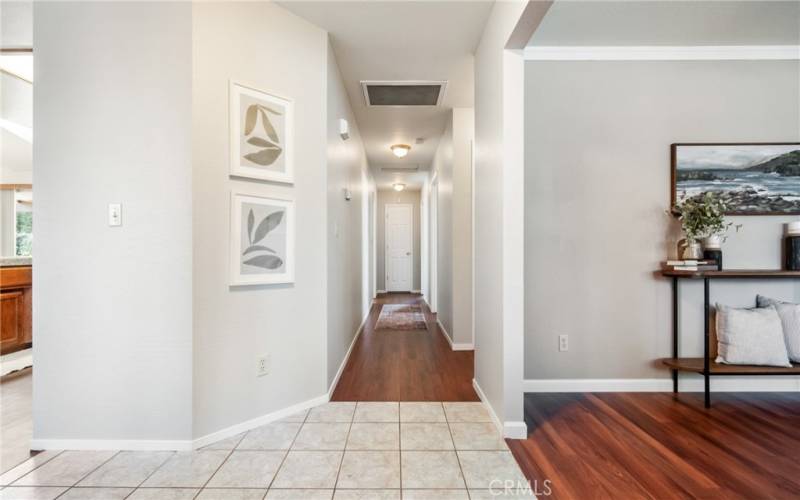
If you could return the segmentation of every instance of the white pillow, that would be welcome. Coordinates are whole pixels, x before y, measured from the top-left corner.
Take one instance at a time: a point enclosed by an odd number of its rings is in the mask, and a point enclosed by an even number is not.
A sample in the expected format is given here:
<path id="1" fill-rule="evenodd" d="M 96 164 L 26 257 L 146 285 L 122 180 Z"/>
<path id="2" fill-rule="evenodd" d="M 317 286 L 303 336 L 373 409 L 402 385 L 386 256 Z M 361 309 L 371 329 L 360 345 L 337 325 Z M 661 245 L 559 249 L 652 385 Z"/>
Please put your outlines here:
<path id="1" fill-rule="evenodd" d="M 737 365 L 760 365 L 784 367 L 791 367 L 784 340 L 782 324 L 775 307 L 748 309 L 739 309 L 717 304 L 716 322 L 718 342 L 718 356 L 715 362 Z"/>
<path id="2" fill-rule="evenodd" d="M 800 362 L 800 304 L 796 304 L 785 302 L 759 295 L 757 297 L 757 307 L 764 308 L 771 306 L 775 307 L 781 320 L 785 343 L 789 359 L 795 362 Z"/>

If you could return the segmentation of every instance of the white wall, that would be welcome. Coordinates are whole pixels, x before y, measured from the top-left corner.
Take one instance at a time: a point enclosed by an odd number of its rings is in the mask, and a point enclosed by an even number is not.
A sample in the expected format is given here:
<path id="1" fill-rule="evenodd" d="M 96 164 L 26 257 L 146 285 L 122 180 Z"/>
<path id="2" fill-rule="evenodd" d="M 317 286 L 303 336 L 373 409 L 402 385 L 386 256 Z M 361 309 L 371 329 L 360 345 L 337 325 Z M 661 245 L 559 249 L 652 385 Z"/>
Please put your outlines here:
<path id="1" fill-rule="evenodd" d="M 517 398 L 509 398 L 504 395 L 507 358 L 504 351 L 511 347 L 504 344 L 504 295 L 503 291 L 504 251 L 503 245 L 504 207 L 504 100 L 506 44 L 526 6 L 526 2 L 495 2 L 475 55 L 475 228 L 475 304 L 481 305 L 475 309 L 475 379 L 500 421 L 511 419 L 522 420 L 522 394 Z M 507 411 L 506 402 L 512 405 L 513 411 Z"/>
<path id="2" fill-rule="evenodd" d="M 328 352 L 327 383 L 331 384 L 340 368 L 355 334 L 365 316 L 363 287 L 370 283 L 367 269 L 362 262 L 368 262 L 369 247 L 364 245 L 363 230 L 368 229 L 367 220 L 369 213 L 365 211 L 370 195 L 371 183 L 362 140 L 343 83 L 333 51 L 328 45 L 327 56 L 327 210 L 328 216 L 327 239 L 328 250 L 327 307 Z M 339 136 L 339 121 L 342 117 L 349 122 L 350 138 L 345 141 Z M 345 188 L 352 193 L 351 201 L 345 200 Z"/>
<path id="3" fill-rule="evenodd" d="M 36 199 L 35 219 L 36 259 L 33 280 L 35 356 L 37 363 L 33 394 L 34 446 L 58 447 L 61 439 L 183 440 L 191 438 L 192 400 L 192 294 L 191 34 L 191 5 L 187 3 L 35 3 L 36 78 L 34 120 L 36 127 L 34 148 Z M 123 227 L 107 226 L 107 203 L 123 203 Z"/>
<path id="4" fill-rule="evenodd" d="M 438 181 L 437 197 L 438 217 L 437 231 L 438 253 L 437 273 L 438 279 L 437 316 L 453 342 L 464 348 L 472 345 L 472 154 L 471 150 L 474 137 L 473 108 L 454 108 L 439 142 L 431 167 L 432 174 L 436 174 Z M 423 220 L 427 220 L 430 190 L 427 183 L 423 192 Z M 427 266 L 423 272 L 423 277 L 428 276 Z M 427 248 L 422 252 L 431 252 Z"/>
<path id="5" fill-rule="evenodd" d="M 452 113 L 448 118 L 431 165 L 432 172 L 436 173 L 437 183 L 436 194 L 436 234 L 431 237 L 436 237 L 436 245 L 437 261 L 436 266 L 437 318 L 452 341 L 453 333 L 453 227 L 452 223 L 453 215 L 453 130 L 454 126 Z"/>
<path id="6" fill-rule="evenodd" d="M 194 435 L 202 435 L 326 394 L 328 377 L 327 306 L 327 187 L 326 183 L 328 46 L 327 33 L 274 4 L 257 2 L 229 3 L 200 3 L 193 6 L 193 78 L 192 135 L 194 170 L 194 313 L 195 335 L 194 366 Z M 229 200 L 231 188 L 259 194 L 275 193 L 294 197 L 296 205 L 296 281 L 290 285 L 228 287 Z M 228 83 L 231 78 L 261 89 L 295 99 L 295 184 L 291 186 L 228 177 Z M 264 353 L 271 355 L 271 374 L 256 378 L 256 358 Z"/>
<path id="7" fill-rule="evenodd" d="M 472 261 L 472 182 L 472 147 L 474 140 L 474 108 L 454 108 L 453 113 L 453 183 L 452 206 L 452 262 L 453 342 L 467 346 L 473 343 L 473 324 L 472 320 L 473 310 L 472 296 L 473 290 Z"/>
<path id="8" fill-rule="evenodd" d="M 678 225 L 663 213 L 670 203 L 670 144 L 674 142 L 753 142 L 798 141 L 800 137 L 800 64 L 796 61 L 637 61 L 629 62 L 526 62 L 526 344 L 525 377 L 530 379 L 579 378 L 667 378 L 670 373 L 654 364 L 654 359 L 671 355 L 671 296 L 669 281 L 655 278 L 653 272 L 668 255 L 674 256 Z M 731 217 L 732 222 L 744 224 L 739 234 L 733 231 L 722 249 L 726 268 L 780 268 L 782 223 L 797 217 Z M 756 292 L 794 301 L 800 300 L 800 285 L 793 282 L 712 282 L 712 300 L 735 306 L 753 307 Z M 702 356 L 702 283 L 681 284 L 681 353 L 685 356 Z M 569 352 L 557 352 L 557 335 L 570 335 Z"/>
<path id="9" fill-rule="evenodd" d="M 376 266 L 377 290 L 386 290 L 385 279 L 386 275 L 385 268 L 385 205 L 394 203 L 409 204 L 413 205 L 413 290 L 420 290 L 421 284 L 421 272 L 420 201 L 420 190 L 405 190 L 401 192 L 391 190 L 379 189 L 377 193 L 376 227 L 375 232 L 377 265 Z"/>

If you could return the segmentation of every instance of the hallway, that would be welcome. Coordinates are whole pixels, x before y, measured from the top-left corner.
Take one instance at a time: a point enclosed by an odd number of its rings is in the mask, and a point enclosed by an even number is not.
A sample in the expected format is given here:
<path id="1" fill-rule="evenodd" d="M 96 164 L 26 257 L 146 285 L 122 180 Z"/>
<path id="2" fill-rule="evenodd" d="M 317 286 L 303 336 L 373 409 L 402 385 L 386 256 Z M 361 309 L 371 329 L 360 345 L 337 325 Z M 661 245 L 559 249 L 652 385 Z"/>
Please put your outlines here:
<path id="1" fill-rule="evenodd" d="M 436 322 L 436 318 L 420 295 L 405 293 L 379 294 L 375 300 L 361 335 L 357 338 L 349 359 L 332 397 L 332 401 L 480 401 L 472 386 L 474 359 L 472 351 L 452 351 Z M 418 304 L 422 306 L 428 327 L 426 331 L 392 331 L 375 329 L 383 304 Z"/>

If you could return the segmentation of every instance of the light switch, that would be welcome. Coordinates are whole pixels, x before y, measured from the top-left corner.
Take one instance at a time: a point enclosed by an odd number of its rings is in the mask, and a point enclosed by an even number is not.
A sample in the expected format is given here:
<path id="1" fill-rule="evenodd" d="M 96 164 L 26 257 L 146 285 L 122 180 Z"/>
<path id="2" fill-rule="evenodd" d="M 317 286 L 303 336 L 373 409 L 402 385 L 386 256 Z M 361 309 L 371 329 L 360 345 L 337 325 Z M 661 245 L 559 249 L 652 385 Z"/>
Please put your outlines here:
<path id="1" fill-rule="evenodd" d="M 121 203 L 110 203 L 108 206 L 108 222 L 109 226 L 121 226 L 122 224 Z"/>

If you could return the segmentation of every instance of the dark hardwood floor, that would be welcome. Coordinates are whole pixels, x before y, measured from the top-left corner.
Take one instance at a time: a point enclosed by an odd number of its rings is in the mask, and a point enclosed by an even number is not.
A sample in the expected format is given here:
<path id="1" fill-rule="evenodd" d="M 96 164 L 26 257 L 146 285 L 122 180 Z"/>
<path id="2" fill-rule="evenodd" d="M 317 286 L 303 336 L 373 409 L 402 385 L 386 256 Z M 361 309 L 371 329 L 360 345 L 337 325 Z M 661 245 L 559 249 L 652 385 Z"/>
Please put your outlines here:
<path id="1" fill-rule="evenodd" d="M 473 372 L 473 351 L 452 351 L 439 329 L 434 316 L 419 294 L 405 294 L 393 293 L 379 295 L 375 301 L 363 331 L 357 340 L 350 357 L 332 397 L 332 401 L 480 401 L 472 386 Z M 392 303 L 421 304 L 428 327 L 426 331 L 376 331 L 375 327 L 382 305 Z"/>
<path id="2" fill-rule="evenodd" d="M 590 394 L 527 394 L 524 402 L 529 434 L 526 440 L 508 440 L 511 450 L 528 478 L 541 489 L 544 480 L 551 480 L 552 498 L 650 498 L 659 499 L 686 498 L 720 498 L 779 499 L 800 498 L 800 393 L 715 393 L 711 410 L 703 409 L 702 393 L 594 393 Z"/>

